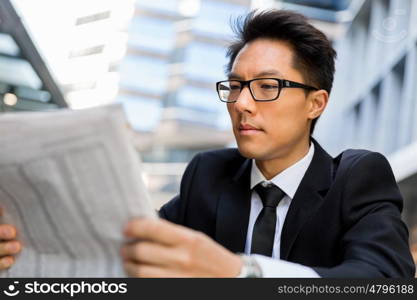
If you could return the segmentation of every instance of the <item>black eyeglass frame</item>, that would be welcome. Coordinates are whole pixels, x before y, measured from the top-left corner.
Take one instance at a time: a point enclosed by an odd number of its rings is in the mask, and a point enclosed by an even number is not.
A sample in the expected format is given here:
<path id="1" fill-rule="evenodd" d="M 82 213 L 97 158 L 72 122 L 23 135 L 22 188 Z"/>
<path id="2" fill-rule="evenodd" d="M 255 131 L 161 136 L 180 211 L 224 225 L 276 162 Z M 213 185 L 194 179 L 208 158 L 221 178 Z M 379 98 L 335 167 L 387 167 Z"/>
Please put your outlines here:
<path id="1" fill-rule="evenodd" d="M 221 99 L 219 87 L 221 83 L 233 81 L 238 82 L 241 84 L 241 88 L 239 93 L 242 93 L 241 92 L 245 86 L 248 86 L 248 88 L 254 100 L 260 102 L 267 102 L 274 101 L 279 98 L 280 93 L 283 88 L 300 88 L 310 90 L 319 90 L 319 89 L 311 86 L 296 82 L 284 79 L 274 78 L 253 78 L 255 79 L 247 80 L 248 81 L 232 79 L 216 82 L 216 90 L 218 94 L 219 100 L 225 103 L 234 103 L 238 100 L 232 101 L 226 101 Z M 279 86 L 279 90 L 276 97 L 272 99 L 266 100 L 258 100 L 254 95 L 250 86 L 251 81 L 262 80 L 264 79 L 273 80 L 277 81 Z"/>

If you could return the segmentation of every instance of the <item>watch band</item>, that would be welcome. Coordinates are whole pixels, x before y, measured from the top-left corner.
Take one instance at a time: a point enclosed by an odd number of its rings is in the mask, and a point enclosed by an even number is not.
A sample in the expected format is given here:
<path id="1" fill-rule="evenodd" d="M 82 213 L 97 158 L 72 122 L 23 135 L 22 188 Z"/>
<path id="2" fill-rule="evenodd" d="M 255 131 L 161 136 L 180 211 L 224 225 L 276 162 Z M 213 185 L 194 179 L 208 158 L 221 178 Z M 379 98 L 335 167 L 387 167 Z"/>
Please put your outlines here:
<path id="1" fill-rule="evenodd" d="M 261 278 L 262 276 L 262 271 L 259 265 L 254 257 L 245 255 L 243 254 L 239 254 L 242 260 L 242 267 L 240 272 L 237 278 Z"/>

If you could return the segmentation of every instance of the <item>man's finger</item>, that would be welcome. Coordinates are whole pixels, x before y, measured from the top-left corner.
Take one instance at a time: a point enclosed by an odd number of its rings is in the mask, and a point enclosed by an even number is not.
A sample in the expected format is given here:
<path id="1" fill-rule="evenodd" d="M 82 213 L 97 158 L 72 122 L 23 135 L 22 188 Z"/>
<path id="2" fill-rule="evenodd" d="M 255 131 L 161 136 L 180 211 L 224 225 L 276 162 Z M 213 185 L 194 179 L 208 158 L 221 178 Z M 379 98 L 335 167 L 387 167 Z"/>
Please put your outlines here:
<path id="1" fill-rule="evenodd" d="M 8 256 L 0 258 L 0 270 L 9 268 L 10 267 L 14 264 L 14 257 L 10 256 Z"/>
<path id="2" fill-rule="evenodd" d="M 0 242 L 0 258 L 1 256 L 12 255 L 16 254 L 21 250 L 21 246 L 20 242 L 16 241 L 12 241 L 8 242 Z"/>
<path id="3" fill-rule="evenodd" d="M 181 253 L 175 249 L 151 242 L 139 242 L 125 245 L 122 249 L 122 256 L 124 260 L 133 261 L 144 264 L 152 265 L 169 266 L 175 266 L 181 263 Z"/>
<path id="4" fill-rule="evenodd" d="M 1 224 L 0 227 L 0 240 L 8 240 L 15 239 L 17 235 L 16 228 L 13 226 L 6 224 Z"/>
<path id="5" fill-rule="evenodd" d="M 166 278 L 185 277 L 175 271 L 170 269 L 157 266 L 147 265 L 143 264 L 139 264 L 132 262 L 126 261 L 124 264 L 125 271 L 129 277 L 133 277 L 156 278 L 162 278 L 160 277 Z"/>
<path id="6" fill-rule="evenodd" d="M 129 222 L 126 227 L 124 232 L 127 237 L 133 238 L 153 241 L 164 244 L 169 245 L 176 245 L 184 242 L 188 239 L 192 237 L 194 231 L 167 221 L 162 219 L 146 218 L 138 218 Z"/>

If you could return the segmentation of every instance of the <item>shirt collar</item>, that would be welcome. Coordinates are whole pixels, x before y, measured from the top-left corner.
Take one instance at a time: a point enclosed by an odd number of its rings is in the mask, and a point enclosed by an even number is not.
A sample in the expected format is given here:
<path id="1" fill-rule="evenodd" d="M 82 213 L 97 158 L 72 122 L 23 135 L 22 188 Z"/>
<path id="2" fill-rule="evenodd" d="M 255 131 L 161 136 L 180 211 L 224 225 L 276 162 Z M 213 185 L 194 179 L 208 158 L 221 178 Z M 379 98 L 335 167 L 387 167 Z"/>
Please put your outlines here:
<path id="1" fill-rule="evenodd" d="M 283 191 L 292 199 L 303 177 L 312 160 L 314 153 L 314 143 L 311 143 L 308 153 L 302 158 L 298 161 L 289 167 L 278 174 L 269 181 L 273 183 L 277 186 Z M 263 181 L 268 181 L 263 175 L 257 166 L 254 159 L 252 159 L 251 178 L 251 190 L 259 183 Z"/>

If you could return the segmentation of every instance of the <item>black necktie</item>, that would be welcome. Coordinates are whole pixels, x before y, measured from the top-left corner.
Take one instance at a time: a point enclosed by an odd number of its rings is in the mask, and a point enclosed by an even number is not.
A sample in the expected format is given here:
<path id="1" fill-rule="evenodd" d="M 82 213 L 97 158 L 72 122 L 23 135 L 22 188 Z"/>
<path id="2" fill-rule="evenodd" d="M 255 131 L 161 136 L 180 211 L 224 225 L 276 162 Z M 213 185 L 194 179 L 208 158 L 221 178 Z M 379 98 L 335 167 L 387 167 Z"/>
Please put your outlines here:
<path id="1" fill-rule="evenodd" d="M 252 236 L 251 253 L 264 255 L 271 257 L 272 255 L 274 241 L 276 222 L 276 207 L 285 195 L 285 193 L 277 186 L 271 183 L 261 182 L 255 186 L 254 190 L 257 192 L 261 199 L 263 204 L 263 208 L 256 220 L 254 227 Z"/>

